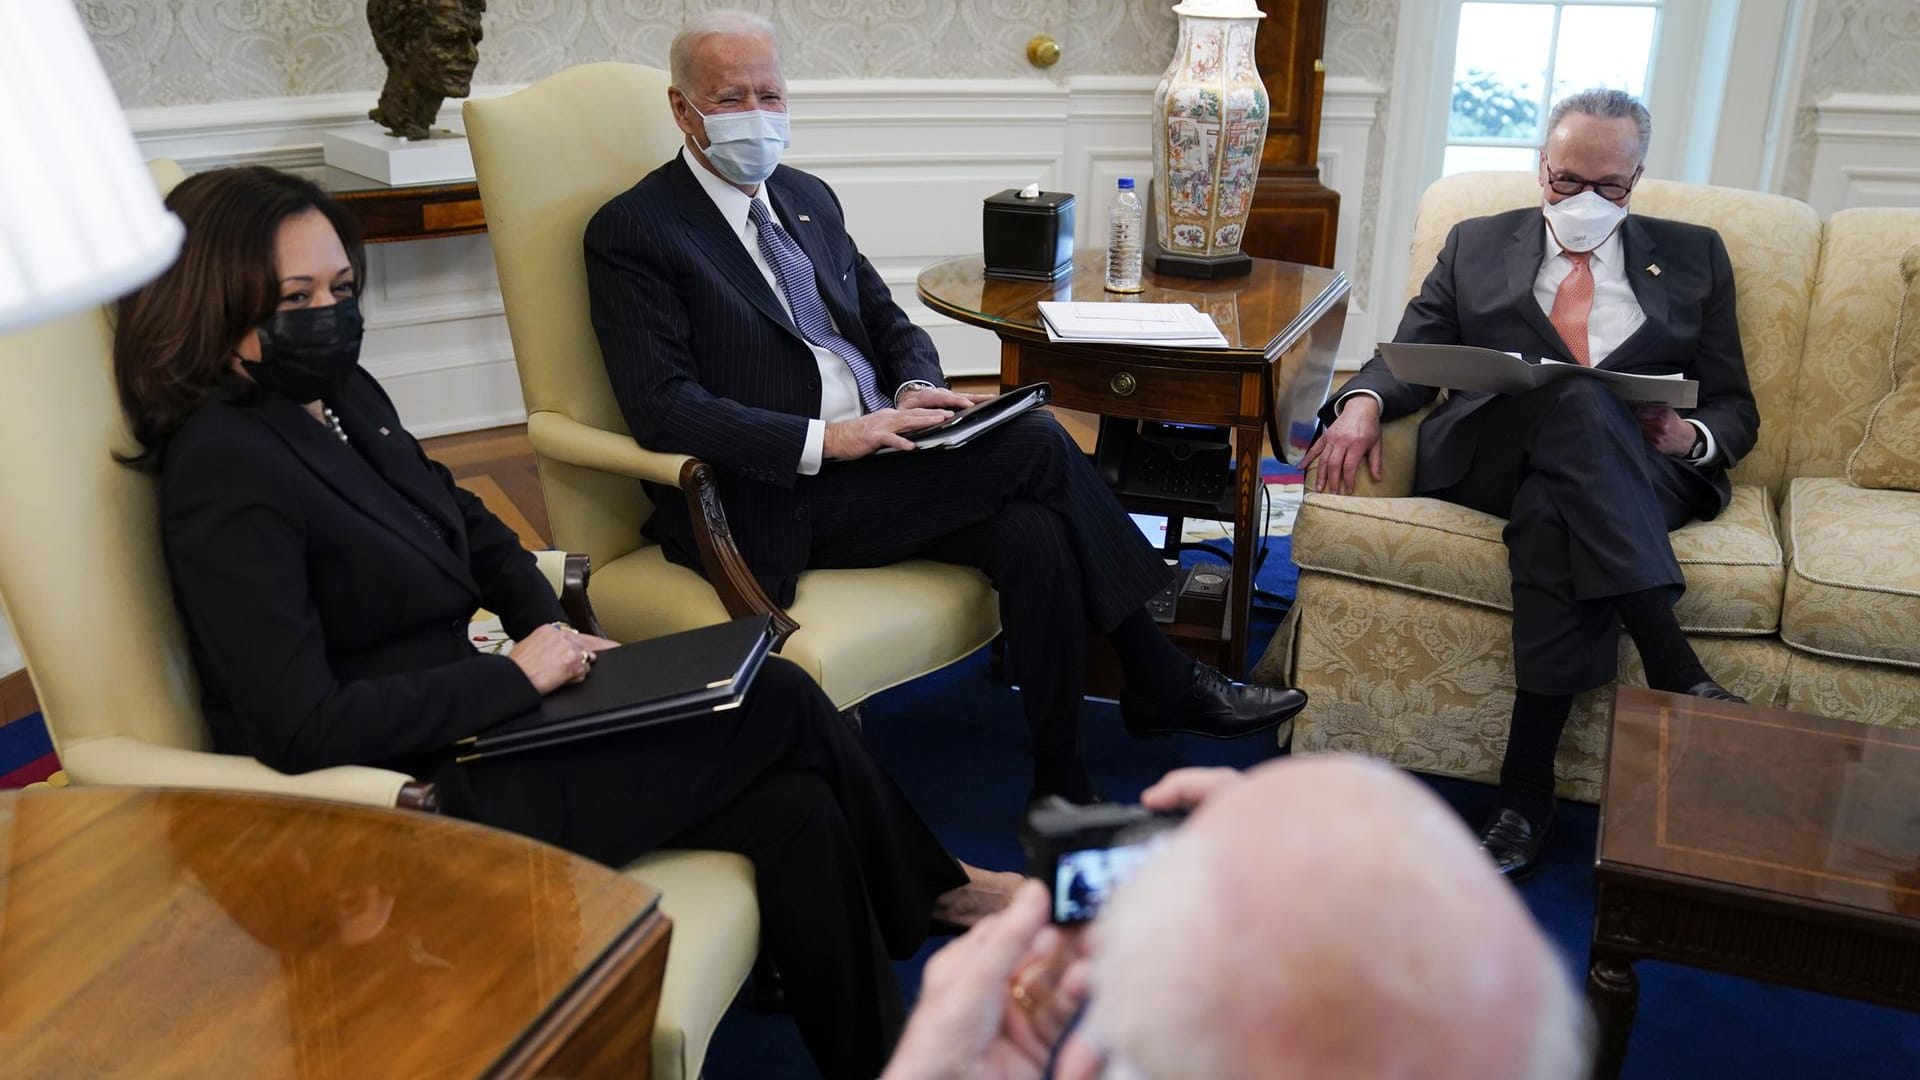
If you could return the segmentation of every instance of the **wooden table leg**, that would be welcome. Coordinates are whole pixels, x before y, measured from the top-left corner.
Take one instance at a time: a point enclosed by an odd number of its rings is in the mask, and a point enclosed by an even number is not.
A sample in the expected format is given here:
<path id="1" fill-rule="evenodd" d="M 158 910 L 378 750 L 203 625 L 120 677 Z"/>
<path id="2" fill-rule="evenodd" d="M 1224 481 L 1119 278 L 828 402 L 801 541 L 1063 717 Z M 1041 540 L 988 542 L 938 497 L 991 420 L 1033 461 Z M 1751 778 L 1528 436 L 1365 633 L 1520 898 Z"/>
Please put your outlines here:
<path id="1" fill-rule="evenodd" d="M 1630 959 L 1609 953 L 1595 951 L 1592 958 L 1587 984 L 1588 997 L 1598 1023 L 1598 1038 L 1594 1080 L 1613 1080 L 1620 1075 L 1626 1054 L 1631 1029 L 1637 1007 L 1638 981 Z"/>
<path id="2" fill-rule="evenodd" d="M 1260 520 L 1261 500 L 1260 456 L 1263 444 L 1263 428 L 1257 425 L 1234 427 L 1235 477 L 1236 496 L 1232 571 L 1229 600 L 1229 637 L 1223 669 L 1228 676 L 1238 679 L 1244 674 L 1256 561 L 1264 536 L 1264 522 Z"/>

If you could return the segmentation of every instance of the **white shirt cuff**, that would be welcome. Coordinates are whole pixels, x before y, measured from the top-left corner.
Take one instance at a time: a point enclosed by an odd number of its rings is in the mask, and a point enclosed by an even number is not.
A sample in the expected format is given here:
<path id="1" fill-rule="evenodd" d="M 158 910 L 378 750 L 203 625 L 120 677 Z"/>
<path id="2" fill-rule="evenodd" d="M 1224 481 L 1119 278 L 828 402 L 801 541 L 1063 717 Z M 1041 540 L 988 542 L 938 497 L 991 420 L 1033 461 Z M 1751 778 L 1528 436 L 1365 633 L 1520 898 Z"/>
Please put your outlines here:
<path id="1" fill-rule="evenodd" d="M 798 474 L 810 476 L 818 474 L 823 463 L 825 420 L 809 419 L 806 439 L 798 467 Z"/>
<path id="2" fill-rule="evenodd" d="M 1343 410 L 1347 402 L 1356 395 L 1363 394 L 1373 398 L 1384 412 L 1384 402 L 1382 397 L 1376 392 L 1366 389 L 1358 389 L 1342 394 L 1336 401 L 1334 407 L 1334 413 L 1337 418 Z"/>
<path id="3" fill-rule="evenodd" d="M 1705 447 L 1703 453 L 1698 457 L 1690 457 L 1686 460 L 1696 465 L 1706 465 L 1714 462 L 1717 457 L 1717 443 L 1710 429 L 1704 423 L 1687 417 L 1686 421 L 1698 430 L 1705 439 Z"/>

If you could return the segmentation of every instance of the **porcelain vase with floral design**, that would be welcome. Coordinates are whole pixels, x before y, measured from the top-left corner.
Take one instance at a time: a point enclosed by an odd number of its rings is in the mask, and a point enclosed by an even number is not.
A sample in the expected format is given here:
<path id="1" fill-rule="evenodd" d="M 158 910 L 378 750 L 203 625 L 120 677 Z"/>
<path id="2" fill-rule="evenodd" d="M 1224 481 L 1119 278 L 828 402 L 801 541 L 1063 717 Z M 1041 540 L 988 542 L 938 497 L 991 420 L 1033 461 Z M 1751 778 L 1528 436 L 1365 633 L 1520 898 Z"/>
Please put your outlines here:
<path id="1" fill-rule="evenodd" d="M 1251 206 L 1268 122 L 1268 97 L 1255 65 L 1255 37 L 1261 13 L 1254 0 L 1184 0 L 1172 9 L 1179 18 L 1179 36 L 1173 59 L 1156 89 L 1153 112 L 1155 167 L 1153 192 L 1158 249 L 1170 255 L 1209 258 L 1237 255 Z"/>

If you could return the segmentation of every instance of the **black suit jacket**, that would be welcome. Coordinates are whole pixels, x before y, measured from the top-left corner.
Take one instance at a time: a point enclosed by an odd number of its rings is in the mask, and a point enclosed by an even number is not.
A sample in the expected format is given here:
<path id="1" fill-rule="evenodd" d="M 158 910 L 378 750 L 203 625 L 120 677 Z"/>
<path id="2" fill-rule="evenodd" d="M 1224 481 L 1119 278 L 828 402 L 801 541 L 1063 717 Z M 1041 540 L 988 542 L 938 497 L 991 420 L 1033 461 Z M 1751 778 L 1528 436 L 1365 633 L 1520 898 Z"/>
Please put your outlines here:
<path id="1" fill-rule="evenodd" d="M 1760 421 L 1748 380 L 1737 324 L 1733 272 L 1723 243 L 1716 231 L 1701 226 L 1630 214 L 1621 225 L 1627 277 L 1647 319 L 1599 365 L 1610 370 L 1648 374 L 1680 372 L 1700 383 L 1698 406 L 1682 414 L 1702 422 L 1712 433 L 1720 452 L 1713 465 L 1697 471 L 1717 495 L 1716 513 L 1731 497 L 1725 472 L 1753 448 Z M 1532 288 L 1544 255 L 1544 226 L 1539 208 L 1531 207 L 1458 223 L 1452 229 L 1418 296 L 1408 304 L 1394 341 L 1470 345 L 1572 362 L 1572 355 L 1537 303 Z M 1457 483 L 1472 463 L 1475 439 L 1466 420 L 1493 395 L 1456 390 L 1421 423 L 1415 490 L 1427 493 Z M 1352 390 L 1369 389 L 1382 397 L 1384 420 L 1405 416 L 1432 401 L 1437 390 L 1399 381 L 1378 353 L 1322 409 L 1322 420 L 1331 424 L 1339 397 Z"/>
<path id="2" fill-rule="evenodd" d="M 345 445 L 297 405 L 262 391 L 200 407 L 168 443 L 161 465 L 161 512 L 165 553 L 177 605 L 184 616 L 216 750 L 252 755 L 280 771 L 295 773 L 348 763 L 391 766 L 444 784 L 464 782 L 445 754 L 457 739 L 538 707 L 540 696 L 509 658 L 477 653 L 468 640 L 468 619 L 479 605 L 498 613 L 514 638 L 564 616 L 551 587 L 517 537 L 423 453 L 374 379 L 358 369 L 332 404 L 354 445 Z M 436 537 L 408 504 L 409 500 L 448 537 Z M 445 792 L 453 806 L 466 801 L 458 790 Z"/>
<path id="3" fill-rule="evenodd" d="M 819 416 L 821 390 L 817 360 L 750 256 L 679 154 L 596 212 L 584 234 L 591 312 L 614 393 L 635 439 L 652 450 L 693 455 L 716 466 L 733 536 L 760 583 L 779 602 L 787 604 L 810 552 L 809 486 L 797 472 L 810 418 Z M 885 282 L 848 236 L 839 202 L 825 182 L 783 165 L 765 182 L 768 196 L 783 223 L 814 264 L 819 289 L 841 334 L 875 364 L 883 393 L 915 379 L 945 385 L 933 342 L 897 307 Z M 700 570 L 689 513 L 679 492 L 651 491 L 655 507 L 648 529 L 674 561 Z"/>

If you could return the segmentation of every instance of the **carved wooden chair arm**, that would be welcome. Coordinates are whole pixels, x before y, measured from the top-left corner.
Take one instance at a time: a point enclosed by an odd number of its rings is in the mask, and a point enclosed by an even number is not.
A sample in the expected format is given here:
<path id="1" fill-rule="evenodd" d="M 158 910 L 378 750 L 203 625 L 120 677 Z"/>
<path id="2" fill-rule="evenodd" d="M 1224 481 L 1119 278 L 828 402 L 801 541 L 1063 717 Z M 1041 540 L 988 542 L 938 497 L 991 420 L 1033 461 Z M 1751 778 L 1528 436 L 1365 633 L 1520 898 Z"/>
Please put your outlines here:
<path id="1" fill-rule="evenodd" d="M 559 594 L 559 601 L 570 625 L 595 636 L 606 637 L 592 606 L 587 590 L 591 572 L 591 557 L 583 553 L 566 553 Z"/>
<path id="2" fill-rule="evenodd" d="M 598 429 L 557 412 L 540 411 L 530 414 L 527 433 L 537 454 L 563 463 L 680 488 L 687 503 L 703 568 L 727 612 L 732 617 L 763 613 L 771 616 L 777 642 L 783 643 L 800 625 L 759 586 L 732 537 L 718 493 L 716 476 L 711 466 L 690 456 L 659 453 L 639 446 L 629 435 Z M 576 626 L 587 625 L 576 618 Z"/>
<path id="3" fill-rule="evenodd" d="M 442 813 L 442 803 L 439 790 L 434 783 L 414 780 L 402 785 L 395 802 L 396 808 L 413 810 L 433 814 Z"/>
<path id="4" fill-rule="evenodd" d="M 770 615 L 777 649 L 799 628 L 798 622 L 768 596 L 752 573 L 734 541 L 721 503 L 713 467 L 697 459 L 687 458 L 681 468 L 679 486 L 686 498 L 702 563 L 711 582 L 729 615 L 735 618 L 753 614 Z"/>

